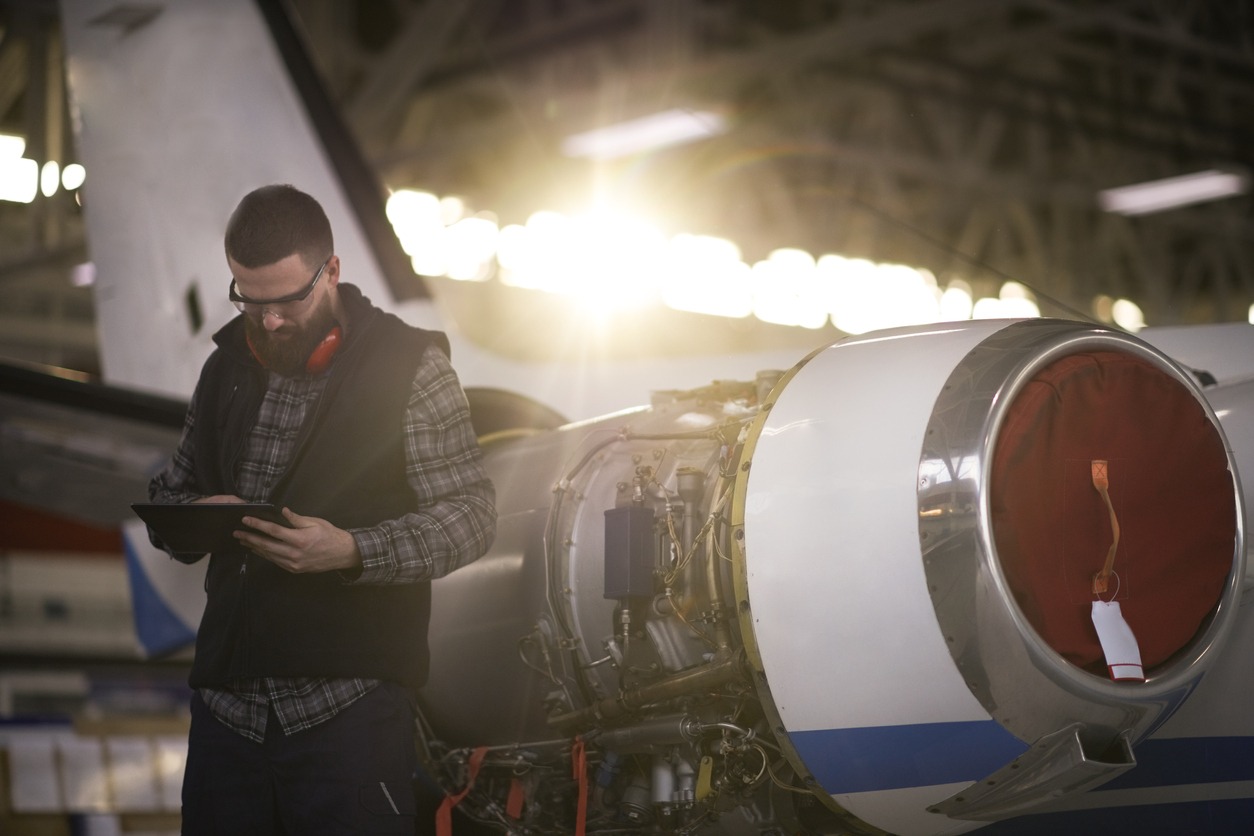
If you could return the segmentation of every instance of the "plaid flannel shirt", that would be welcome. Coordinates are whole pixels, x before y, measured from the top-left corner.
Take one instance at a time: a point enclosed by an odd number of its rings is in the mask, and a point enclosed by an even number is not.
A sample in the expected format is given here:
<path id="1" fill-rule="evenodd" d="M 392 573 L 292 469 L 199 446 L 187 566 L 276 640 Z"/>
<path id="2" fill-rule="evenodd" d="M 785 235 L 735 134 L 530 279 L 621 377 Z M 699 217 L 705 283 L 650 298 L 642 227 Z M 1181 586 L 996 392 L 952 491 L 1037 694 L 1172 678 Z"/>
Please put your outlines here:
<path id="1" fill-rule="evenodd" d="M 430 345 L 418 366 L 404 420 L 407 478 L 421 510 L 394 520 L 384 520 L 369 528 L 350 529 L 362 558 L 361 573 L 346 584 L 381 584 L 418 582 L 438 578 L 475 559 L 490 544 L 495 522 L 494 489 L 485 473 L 460 384 L 447 358 L 439 348 Z M 297 678 L 266 678 L 237 681 L 223 689 L 201 689 L 200 694 L 216 718 L 237 732 L 258 742 L 264 740 L 269 708 L 273 708 L 285 735 L 325 722 L 372 689 L 378 682 L 362 679 Z M 290 378 L 271 372 L 257 419 L 249 435 L 237 476 L 238 496 L 248 501 L 265 501 L 290 460 L 303 421 L 326 387 L 327 375 Z M 153 502 L 187 503 L 203 496 L 196 483 L 193 453 L 195 394 L 179 446 L 167 467 L 154 478 L 149 491 Z"/>

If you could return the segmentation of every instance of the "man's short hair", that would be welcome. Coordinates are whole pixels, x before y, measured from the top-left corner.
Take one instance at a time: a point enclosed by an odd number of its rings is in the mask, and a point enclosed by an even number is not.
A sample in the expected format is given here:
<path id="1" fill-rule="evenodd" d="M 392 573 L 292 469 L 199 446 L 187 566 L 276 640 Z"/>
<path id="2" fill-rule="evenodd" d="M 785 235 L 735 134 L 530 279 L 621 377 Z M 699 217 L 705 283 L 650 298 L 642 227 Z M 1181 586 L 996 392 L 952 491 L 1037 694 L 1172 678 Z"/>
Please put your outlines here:
<path id="1" fill-rule="evenodd" d="M 320 204 L 314 198 L 290 185 L 278 184 L 259 187 L 245 196 L 231 215 L 225 233 L 226 255 L 244 267 L 255 268 L 272 264 L 296 253 L 311 267 L 325 261 L 335 250 L 329 221 Z"/>

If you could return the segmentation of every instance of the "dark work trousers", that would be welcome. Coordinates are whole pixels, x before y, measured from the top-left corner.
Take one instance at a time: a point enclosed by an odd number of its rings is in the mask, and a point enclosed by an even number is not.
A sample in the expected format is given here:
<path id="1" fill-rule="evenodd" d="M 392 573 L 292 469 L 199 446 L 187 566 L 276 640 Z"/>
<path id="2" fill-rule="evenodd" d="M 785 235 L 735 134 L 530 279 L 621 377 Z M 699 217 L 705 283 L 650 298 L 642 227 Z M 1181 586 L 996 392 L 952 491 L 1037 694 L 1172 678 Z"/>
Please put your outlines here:
<path id="1" fill-rule="evenodd" d="M 193 696 L 188 758 L 183 783 L 182 836 L 346 836 L 350 834 L 413 834 L 415 805 L 412 782 L 416 767 L 413 708 L 404 688 L 385 682 L 328 721 L 288 736 L 283 733 L 272 710 L 263 743 L 255 743 L 216 720 L 198 695 Z"/>

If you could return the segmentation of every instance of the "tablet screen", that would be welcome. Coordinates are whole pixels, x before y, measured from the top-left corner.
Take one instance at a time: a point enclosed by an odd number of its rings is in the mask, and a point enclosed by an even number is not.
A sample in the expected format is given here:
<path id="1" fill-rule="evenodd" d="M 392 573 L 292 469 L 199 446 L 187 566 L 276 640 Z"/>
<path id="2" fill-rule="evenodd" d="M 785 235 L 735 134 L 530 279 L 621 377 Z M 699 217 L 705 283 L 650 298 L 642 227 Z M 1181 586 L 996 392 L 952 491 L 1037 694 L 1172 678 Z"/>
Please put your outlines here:
<path id="1" fill-rule="evenodd" d="M 279 508 L 269 503 L 205 503 L 171 504 L 137 503 L 131 505 L 136 513 L 173 552 L 206 553 L 235 547 L 239 543 L 233 536 L 234 531 L 248 528 L 241 521 L 244 516 L 256 517 L 290 527 Z"/>

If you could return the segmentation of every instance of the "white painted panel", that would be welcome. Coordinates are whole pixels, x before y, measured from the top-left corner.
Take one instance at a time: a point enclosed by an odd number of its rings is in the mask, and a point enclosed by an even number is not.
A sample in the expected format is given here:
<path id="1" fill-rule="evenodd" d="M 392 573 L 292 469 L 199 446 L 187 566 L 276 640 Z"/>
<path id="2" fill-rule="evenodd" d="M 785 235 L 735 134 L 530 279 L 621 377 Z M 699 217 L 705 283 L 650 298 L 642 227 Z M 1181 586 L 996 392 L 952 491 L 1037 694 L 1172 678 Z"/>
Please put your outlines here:
<path id="1" fill-rule="evenodd" d="M 956 671 L 938 628 L 924 577 L 918 537 L 917 477 L 923 436 L 939 391 L 958 362 L 984 338 L 1006 326 L 1005 322 L 982 322 L 879 334 L 836 344 L 813 358 L 787 385 L 771 412 L 753 457 L 746 498 L 745 527 L 749 596 L 766 674 L 784 723 L 789 731 L 981 720 L 989 719 Z"/>

